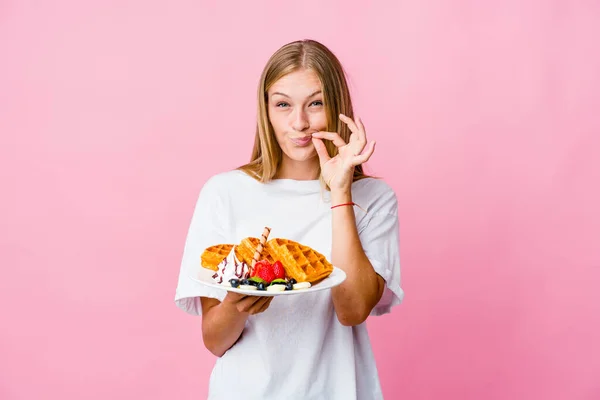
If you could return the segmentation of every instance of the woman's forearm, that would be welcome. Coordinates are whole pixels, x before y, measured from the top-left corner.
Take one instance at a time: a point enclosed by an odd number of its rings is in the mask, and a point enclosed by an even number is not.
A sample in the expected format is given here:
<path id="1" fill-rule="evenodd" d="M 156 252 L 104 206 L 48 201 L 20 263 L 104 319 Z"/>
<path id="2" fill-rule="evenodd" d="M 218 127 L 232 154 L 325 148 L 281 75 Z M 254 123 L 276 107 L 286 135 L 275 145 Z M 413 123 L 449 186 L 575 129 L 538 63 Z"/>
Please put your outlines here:
<path id="1" fill-rule="evenodd" d="M 363 250 L 357 230 L 353 206 L 343 206 L 332 209 L 332 264 L 346 272 L 347 278 L 343 283 L 332 289 L 332 296 L 335 310 L 340 322 L 345 325 L 357 325 L 365 321 L 371 310 L 378 302 L 383 291 L 383 280 L 375 271 Z M 352 202 L 351 194 L 347 192 L 332 192 L 332 205 Z"/>
<path id="2" fill-rule="evenodd" d="M 220 358 L 228 349 L 232 347 L 239 338 L 245 326 L 245 322 L 250 314 L 238 311 L 237 306 L 226 299 L 222 302 L 212 299 L 202 299 L 202 303 L 203 309 L 206 308 L 203 312 L 202 329 L 204 344 L 209 351 Z"/>

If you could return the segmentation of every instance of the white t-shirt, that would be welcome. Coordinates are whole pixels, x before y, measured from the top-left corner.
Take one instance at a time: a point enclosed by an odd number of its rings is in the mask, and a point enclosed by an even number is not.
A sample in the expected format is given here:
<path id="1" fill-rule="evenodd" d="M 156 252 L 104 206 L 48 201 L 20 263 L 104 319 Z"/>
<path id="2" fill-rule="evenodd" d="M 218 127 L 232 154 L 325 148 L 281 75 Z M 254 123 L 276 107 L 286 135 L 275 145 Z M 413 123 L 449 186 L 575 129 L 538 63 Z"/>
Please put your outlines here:
<path id="1" fill-rule="evenodd" d="M 353 327 L 343 326 L 337 319 L 329 290 L 311 293 L 275 297 L 265 312 L 250 316 L 239 341 L 216 361 L 209 383 L 209 399 L 325 400 L 382 399 L 377 369 L 365 323 Z M 176 306 L 193 315 L 201 315 L 200 296 L 223 299 L 227 291 L 203 286 L 188 277 L 198 275 L 201 254 L 206 247 L 221 243 L 236 244 L 246 237 L 259 237 L 266 226 L 271 228 L 269 239 L 279 237 L 297 241 L 313 248 L 331 260 L 332 222 L 329 195 L 318 180 L 302 181 L 282 179 L 262 184 L 238 169 L 214 175 L 203 185 L 194 211 L 185 245 L 175 298 Z M 365 252 L 375 269 L 386 280 L 386 289 L 382 298 L 370 315 L 379 315 L 390 312 L 392 306 L 400 304 L 404 295 L 400 285 L 399 232 L 396 194 L 383 180 L 367 178 L 353 183 L 352 197 L 367 213 L 354 206 L 359 235 Z"/>

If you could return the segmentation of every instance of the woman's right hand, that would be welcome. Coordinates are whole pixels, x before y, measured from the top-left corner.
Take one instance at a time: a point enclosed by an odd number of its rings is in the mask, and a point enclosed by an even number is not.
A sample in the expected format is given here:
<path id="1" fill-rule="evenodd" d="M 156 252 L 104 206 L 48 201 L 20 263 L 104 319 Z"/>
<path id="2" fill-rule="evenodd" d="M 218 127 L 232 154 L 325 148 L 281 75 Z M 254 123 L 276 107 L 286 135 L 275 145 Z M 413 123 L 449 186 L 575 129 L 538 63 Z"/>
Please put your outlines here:
<path id="1" fill-rule="evenodd" d="M 202 311 L 203 316 L 202 325 L 203 339 L 206 347 L 217 357 L 221 357 L 227 350 L 233 346 L 240 336 L 250 315 L 264 312 L 269 306 L 273 298 L 272 296 L 254 296 L 228 292 L 222 302 L 213 298 L 201 297 Z"/>
<path id="2" fill-rule="evenodd" d="M 223 303 L 231 307 L 235 307 L 238 312 L 252 315 L 264 312 L 269 306 L 273 298 L 272 296 L 255 296 L 236 293 L 232 292 L 228 292 L 226 296 L 223 300 Z"/>

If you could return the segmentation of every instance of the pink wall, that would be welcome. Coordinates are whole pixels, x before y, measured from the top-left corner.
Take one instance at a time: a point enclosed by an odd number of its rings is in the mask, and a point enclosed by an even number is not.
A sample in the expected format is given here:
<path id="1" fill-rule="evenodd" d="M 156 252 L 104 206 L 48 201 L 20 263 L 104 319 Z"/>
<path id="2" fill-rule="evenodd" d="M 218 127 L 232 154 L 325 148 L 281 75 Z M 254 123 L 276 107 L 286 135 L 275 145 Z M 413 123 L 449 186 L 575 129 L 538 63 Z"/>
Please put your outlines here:
<path id="1" fill-rule="evenodd" d="M 172 304 L 182 248 L 198 188 L 208 176 L 246 161 L 253 139 L 254 89 L 266 58 L 281 44 L 304 36 L 319 39 L 336 51 L 349 70 L 358 111 L 378 146 L 369 170 L 386 178 L 400 194 L 404 303 L 391 315 L 369 321 L 386 399 L 600 399 L 600 310 L 600 111 L 600 5 L 596 2 L 510 0 L 506 2 L 417 1 L 368 6 L 361 2 L 235 2 L 235 13 L 226 9 L 234 2 L 89 1 L 33 2 L 8 0 L 0 4 L 0 243 L 2 275 L 0 282 L 0 399 L 203 399 L 213 359 L 201 344 L 200 320 L 184 314 Z"/>

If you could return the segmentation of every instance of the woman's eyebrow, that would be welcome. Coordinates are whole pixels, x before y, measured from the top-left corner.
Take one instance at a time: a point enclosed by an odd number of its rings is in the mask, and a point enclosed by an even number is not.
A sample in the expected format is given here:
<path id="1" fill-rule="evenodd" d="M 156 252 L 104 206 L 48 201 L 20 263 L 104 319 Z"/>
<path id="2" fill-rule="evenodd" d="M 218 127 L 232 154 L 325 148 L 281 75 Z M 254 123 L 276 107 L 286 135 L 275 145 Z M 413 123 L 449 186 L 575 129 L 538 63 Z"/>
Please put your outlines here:
<path id="1" fill-rule="evenodd" d="M 281 92 L 275 92 L 271 95 L 279 95 L 289 98 L 291 97 Z M 316 95 L 321 93 L 322 91 L 320 90 L 318 90 L 308 96 L 308 98 L 314 97 Z"/>

